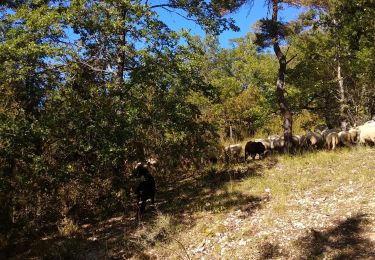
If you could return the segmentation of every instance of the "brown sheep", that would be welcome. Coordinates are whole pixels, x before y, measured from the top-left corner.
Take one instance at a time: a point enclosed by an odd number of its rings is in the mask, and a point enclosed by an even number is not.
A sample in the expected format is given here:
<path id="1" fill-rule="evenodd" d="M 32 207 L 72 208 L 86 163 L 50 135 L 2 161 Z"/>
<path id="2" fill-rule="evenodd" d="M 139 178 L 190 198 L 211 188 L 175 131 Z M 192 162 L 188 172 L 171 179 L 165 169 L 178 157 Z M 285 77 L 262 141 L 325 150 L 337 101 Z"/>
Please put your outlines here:
<path id="1" fill-rule="evenodd" d="M 295 153 L 302 153 L 302 151 L 304 144 L 305 140 L 305 136 L 303 135 L 293 135 L 292 138 L 293 149 Z"/>
<path id="2" fill-rule="evenodd" d="M 348 134 L 349 132 L 349 140 L 351 144 L 356 144 L 358 141 L 358 129 L 354 128 L 350 128 L 352 129 L 349 129 Z"/>
<path id="3" fill-rule="evenodd" d="M 345 146 L 349 146 L 351 143 L 350 137 L 350 133 L 347 131 L 342 131 L 338 133 L 339 140 L 339 144 Z"/>
<path id="4" fill-rule="evenodd" d="M 317 149 L 323 147 L 324 143 L 323 137 L 320 133 L 308 131 L 307 132 L 305 135 L 304 146 L 307 148 L 313 149 Z"/>
<path id="5" fill-rule="evenodd" d="M 325 138 L 325 144 L 328 150 L 335 150 L 335 148 L 339 142 L 339 138 L 338 133 L 334 132 L 331 132 L 327 134 Z"/>

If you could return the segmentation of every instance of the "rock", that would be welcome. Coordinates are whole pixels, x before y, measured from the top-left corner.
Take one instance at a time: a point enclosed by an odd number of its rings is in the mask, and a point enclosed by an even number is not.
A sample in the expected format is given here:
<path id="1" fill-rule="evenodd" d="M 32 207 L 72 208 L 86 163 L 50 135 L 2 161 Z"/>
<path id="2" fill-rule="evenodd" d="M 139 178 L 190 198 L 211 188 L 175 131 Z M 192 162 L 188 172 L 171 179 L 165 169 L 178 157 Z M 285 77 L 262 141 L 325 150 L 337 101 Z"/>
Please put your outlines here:
<path id="1" fill-rule="evenodd" d="M 238 244 L 239 246 L 243 246 L 247 244 L 247 241 L 242 239 L 241 239 Z"/>

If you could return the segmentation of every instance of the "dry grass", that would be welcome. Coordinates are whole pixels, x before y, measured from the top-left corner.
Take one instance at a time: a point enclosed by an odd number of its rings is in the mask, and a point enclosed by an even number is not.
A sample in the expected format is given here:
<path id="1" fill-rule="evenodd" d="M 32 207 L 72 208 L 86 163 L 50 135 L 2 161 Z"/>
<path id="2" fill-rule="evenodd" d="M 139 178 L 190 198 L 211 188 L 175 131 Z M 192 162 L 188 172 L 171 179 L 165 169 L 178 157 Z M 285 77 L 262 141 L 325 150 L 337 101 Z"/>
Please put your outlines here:
<path id="1" fill-rule="evenodd" d="M 275 155 L 262 160 L 250 161 L 246 164 L 216 165 L 204 170 L 190 174 L 169 183 L 158 183 L 157 203 L 155 210 L 149 207 L 141 225 L 137 226 L 133 215 L 123 215 L 97 223 L 78 227 L 69 221 L 61 223 L 60 232 L 67 236 L 36 240 L 33 245 L 25 244 L 25 250 L 16 259 L 32 258 L 39 259 L 43 258 L 132 259 L 335 259 L 375 259 L 375 149 L 366 147 L 340 149 L 333 152 L 321 151 L 297 156 Z"/>
<path id="2" fill-rule="evenodd" d="M 321 151 L 297 156 L 280 156 L 269 158 L 262 162 L 261 166 L 256 162 L 261 170 L 255 174 L 238 181 L 231 180 L 224 184 L 212 194 L 203 200 L 215 205 L 226 205 L 219 202 L 227 199 L 235 205 L 218 208 L 206 207 L 196 208 L 189 217 L 194 220 L 194 224 L 184 227 L 173 235 L 173 240 L 161 243 L 148 250 L 148 255 L 162 259 L 166 258 L 173 259 L 196 259 L 204 257 L 210 259 L 262 259 L 275 258 L 279 259 L 350 258 L 373 259 L 375 255 L 375 224 L 374 220 L 375 204 L 375 167 L 374 163 L 375 149 L 371 148 L 356 147 L 351 149 L 340 149 L 334 152 Z M 244 201 L 240 198 L 258 198 L 253 200 Z M 251 167 L 254 162 L 250 162 L 248 166 Z M 350 234 L 346 230 L 351 230 Z"/>
<path id="3" fill-rule="evenodd" d="M 78 226 L 74 222 L 72 219 L 65 217 L 61 222 L 59 226 L 58 227 L 59 234 L 62 236 L 70 236 L 77 232 L 78 230 Z"/>

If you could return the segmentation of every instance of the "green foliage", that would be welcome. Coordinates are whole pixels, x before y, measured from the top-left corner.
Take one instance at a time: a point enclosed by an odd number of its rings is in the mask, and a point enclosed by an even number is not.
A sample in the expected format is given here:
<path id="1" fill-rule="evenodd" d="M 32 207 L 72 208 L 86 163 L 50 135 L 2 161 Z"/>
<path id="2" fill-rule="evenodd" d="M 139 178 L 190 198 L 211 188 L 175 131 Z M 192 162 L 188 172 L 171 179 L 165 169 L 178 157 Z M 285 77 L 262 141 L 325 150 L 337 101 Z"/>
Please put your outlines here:
<path id="1" fill-rule="evenodd" d="M 374 86 L 373 73 L 374 63 L 370 56 L 374 54 L 374 45 L 369 43 L 374 41 L 374 28 L 371 24 L 371 17 L 375 10 L 367 1 L 332 1 L 330 8 L 317 13 L 310 11 L 301 17 L 301 23 L 309 27 L 298 36 L 291 39 L 297 59 L 293 61 L 293 68 L 287 79 L 300 90 L 297 101 L 292 103 L 296 106 L 309 109 L 324 118 L 327 124 L 332 127 L 338 125 L 340 109 L 337 75 L 337 65 L 340 61 L 347 100 L 347 111 L 349 120 L 352 124 L 366 121 L 374 115 L 373 108 Z M 369 19 L 359 18 L 360 13 Z"/>
<path id="2" fill-rule="evenodd" d="M 229 127 L 232 127 L 236 139 L 242 139 L 252 135 L 267 122 L 272 114 L 276 109 L 274 103 L 272 103 L 273 95 L 271 94 L 273 91 L 272 85 L 275 80 L 276 70 L 276 60 L 270 54 L 258 54 L 254 42 L 255 36 L 249 33 L 246 37 L 232 40 L 233 49 L 220 49 L 215 38 L 209 37 L 201 44 L 206 54 L 197 65 L 201 67 L 202 74 L 205 75 L 204 80 L 211 84 L 217 94 L 217 98 L 213 102 L 209 103 L 203 98 L 200 106 L 204 119 L 215 123 L 220 130 L 221 136 L 225 138 L 229 137 Z"/>
<path id="3" fill-rule="evenodd" d="M 256 30 L 256 39 L 255 43 L 260 50 L 273 46 L 272 39 L 277 36 L 280 41 L 284 41 L 288 36 L 298 33 L 301 28 L 297 27 L 296 24 L 282 22 L 278 21 L 276 24 L 270 19 L 262 19 L 257 22 L 255 30 Z"/>
<path id="4" fill-rule="evenodd" d="M 216 35 L 226 29 L 237 29 L 232 20 L 223 16 L 226 12 L 236 10 L 247 1 L 163 1 L 154 5 L 147 1 L 133 1 L 115 0 L 108 1 L 88 0 L 52 1 L 26 0 L 0 2 L 0 205 L 0 240 L 10 240 L 15 236 L 49 227 L 67 234 L 75 231 L 79 221 L 88 218 L 101 218 L 119 211 L 130 212 L 133 201 L 132 186 L 136 183 L 130 176 L 135 163 L 153 156 L 161 161 L 155 177 L 162 179 L 184 167 L 198 166 L 211 149 L 220 151 L 220 137 L 228 137 L 229 126 L 233 127 L 236 139 L 281 132 L 281 119 L 275 115 L 279 108 L 275 95 L 278 61 L 274 55 L 257 52 L 258 47 L 270 46 L 270 37 L 276 34 L 292 46 L 282 50 L 296 58 L 288 64 L 292 69 L 287 75 L 287 101 L 296 117 L 295 131 L 299 132 L 323 120 L 335 125 L 338 109 L 335 75 L 336 43 L 333 36 L 340 34 L 341 58 L 353 121 L 364 120 L 366 116 L 375 114 L 374 59 L 374 9 L 370 1 L 331 1 L 322 12 L 309 11 L 299 20 L 292 23 L 275 25 L 266 20 L 261 20 L 258 37 L 252 34 L 233 40 L 231 49 L 220 48 Z M 176 32 L 163 22 L 158 12 L 161 7 L 195 21 L 210 33 L 204 41 L 184 31 Z M 285 1 L 297 5 L 313 1 Z M 332 19 L 338 19 L 339 27 L 333 26 Z"/>
<path id="5" fill-rule="evenodd" d="M 199 49 L 187 32 L 173 32 L 159 17 L 157 9 L 163 7 L 184 12 L 214 34 L 228 28 L 236 29 L 232 21 L 222 17 L 209 3 L 200 4 L 195 1 L 166 1 L 161 5 L 152 6 L 145 1 L 47 1 L 31 0 L 1 3 L 0 45 L 0 149 L 0 169 L 1 231 L 11 236 L 19 231 L 28 232 L 40 229 L 45 225 L 63 223 L 66 219 L 73 222 L 85 218 L 100 217 L 121 210 L 130 210 L 133 200 L 131 187 L 135 182 L 129 177 L 134 163 L 152 156 L 159 159 L 161 172 L 168 172 L 187 162 L 198 162 L 208 144 L 216 144 L 218 140 L 214 124 L 202 120 L 199 105 L 192 97 L 198 95 L 210 101 L 217 96 L 215 90 L 204 79 L 199 69 Z"/>

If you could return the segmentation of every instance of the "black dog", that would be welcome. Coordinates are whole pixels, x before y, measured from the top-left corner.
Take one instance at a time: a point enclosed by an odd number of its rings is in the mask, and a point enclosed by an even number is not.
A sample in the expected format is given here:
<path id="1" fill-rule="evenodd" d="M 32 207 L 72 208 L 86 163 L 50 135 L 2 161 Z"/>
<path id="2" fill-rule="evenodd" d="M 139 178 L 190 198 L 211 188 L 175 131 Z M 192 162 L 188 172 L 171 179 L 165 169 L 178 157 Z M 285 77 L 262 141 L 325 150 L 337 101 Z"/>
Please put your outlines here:
<path id="1" fill-rule="evenodd" d="M 146 201 L 151 198 L 151 203 L 154 204 L 154 200 L 156 191 L 156 187 L 154 178 L 150 173 L 148 169 L 147 165 L 140 163 L 139 162 L 135 168 L 135 176 L 138 177 L 142 177 L 143 175 L 144 180 L 139 184 L 135 191 L 135 192 L 137 196 L 137 205 L 139 208 L 139 213 L 143 213 L 145 210 L 146 205 Z"/>

